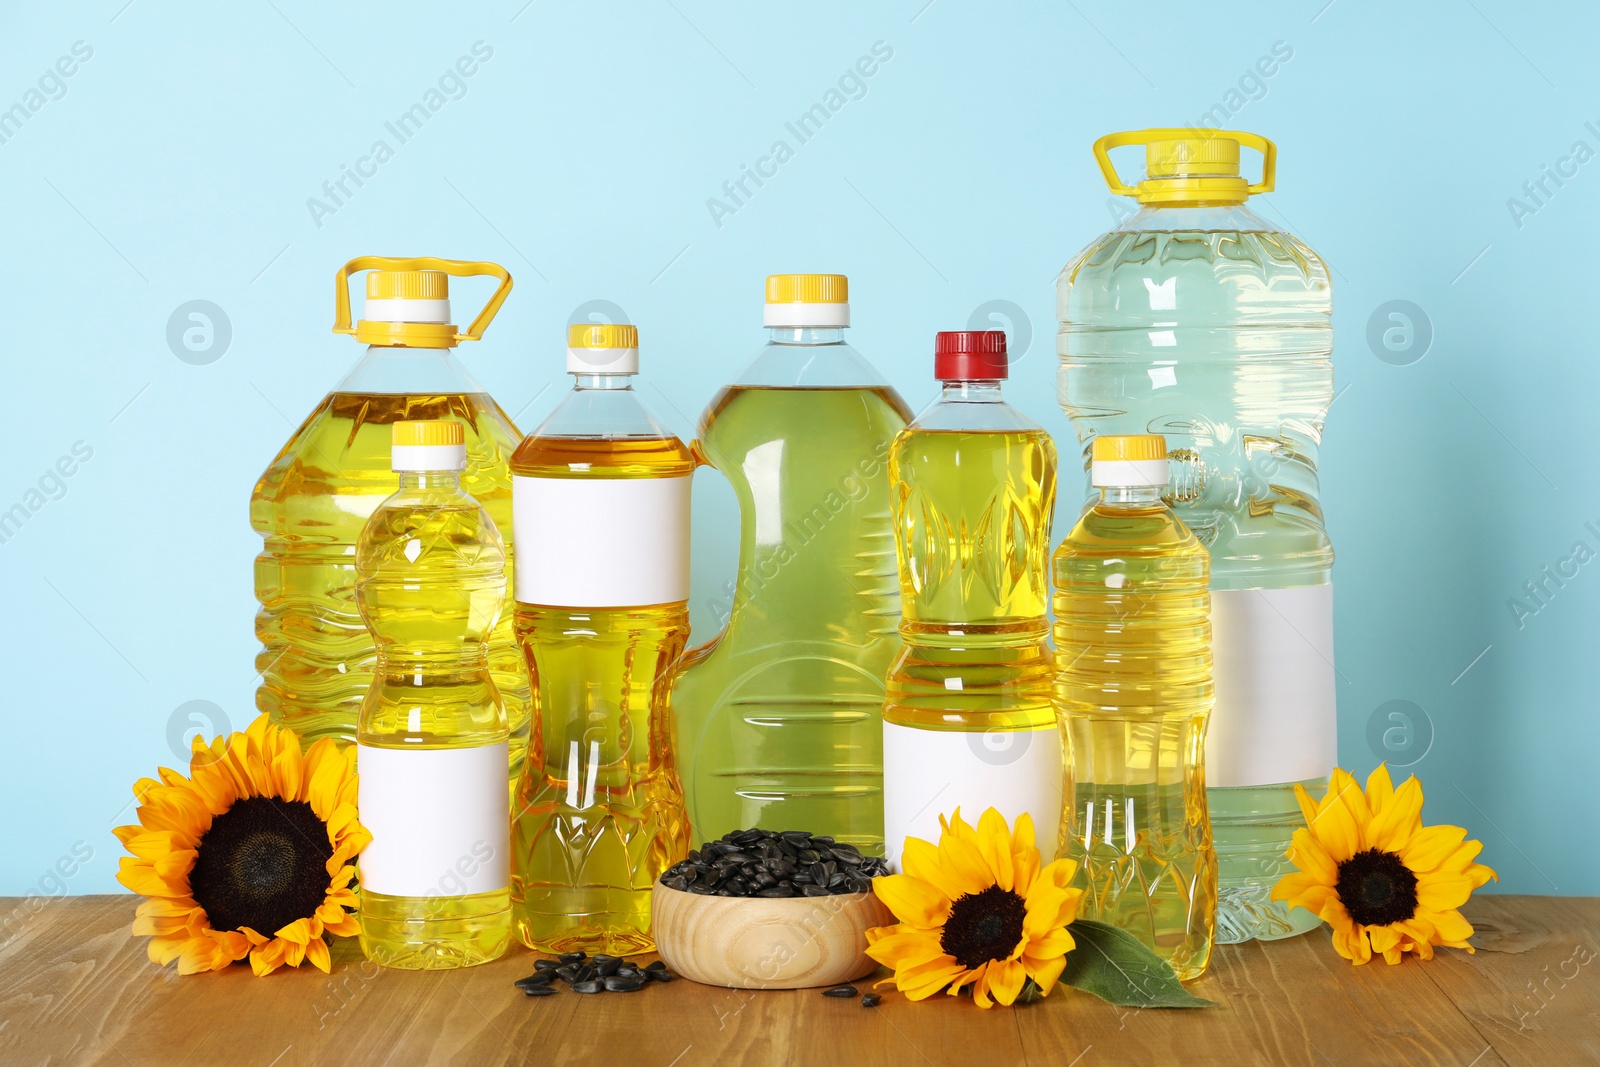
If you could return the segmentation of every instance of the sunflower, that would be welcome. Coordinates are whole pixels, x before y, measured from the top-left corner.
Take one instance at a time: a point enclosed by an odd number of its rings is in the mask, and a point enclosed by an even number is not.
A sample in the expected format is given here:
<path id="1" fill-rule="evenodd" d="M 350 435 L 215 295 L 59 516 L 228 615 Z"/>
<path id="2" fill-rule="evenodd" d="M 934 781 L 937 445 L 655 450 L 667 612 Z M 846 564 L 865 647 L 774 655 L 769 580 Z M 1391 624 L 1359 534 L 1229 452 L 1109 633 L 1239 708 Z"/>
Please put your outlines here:
<path id="1" fill-rule="evenodd" d="M 1327 795 L 1318 804 L 1297 784 L 1296 793 L 1308 828 L 1295 830 L 1289 857 L 1299 871 L 1284 876 L 1273 889 L 1272 898 L 1314 912 L 1333 927 L 1333 945 L 1340 954 L 1357 965 L 1367 963 L 1376 952 L 1393 966 L 1409 951 L 1430 960 L 1437 945 L 1474 951 L 1468 940 L 1475 931 L 1458 910 L 1476 889 L 1498 876 L 1491 868 L 1474 862 L 1483 844 L 1466 838 L 1466 829 L 1444 825 L 1423 827 L 1420 817 L 1424 799 L 1420 782 L 1412 776 L 1396 791 L 1386 766 L 1380 765 L 1370 776 L 1364 793 L 1347 771 L 1334 770 Z"/>
<path id="2" fill-rule="evenodd" d="M 303 754 L 294 732 L 271 724 L 262 714 L 244 732 L 217 739 L 208 748 L 200 737 L 194 738 L 189 778 L 162 767 L 159 782 L 145 777 L 134 786 L 139 824 L 114 830 L 132 856 L 121 859 L 117 880 L 146 899 L 139 906 L 131 932 L 149 936 L 148 958 L 163 966 L 176 959 L 180 974 L 219 970 L 247 956 L 257 976 L 307 960 L 326 973 L 331 963 L 325 934 L 348 936 L 358 933 L 353 859 L 371 838 L 357 820 L 354 746 L 341 750 L 330 737 L 317 741 Z"/>
<path id="3" fill-rule="evenodd" d="M 1041 870 L 1032 821 L 1026 812 L 1017 818 L 1014 835 L 996 809 L 985 810 L 975 830 L 962 819 L 958 808 L 948 821 L 942 816 L 939 846 L 908 836 L 901 861 L 905 873 L 874 878 L 874 891 L 900 921 L 894 926 L 867 930 L 868 956 L 895 969 L 891 983 L 911 1000 L 921 1000 L 944 988 L 953 996 L 969 986 L 978 1006 L 1013 1005 L 1029 978 L 1047 995 L 1065 968 L 1065 955 L 1076 943 L 1065 927 L 1075 918 L 1081 891 L 1068 887 L 1076 865 L 1067 859 L 1056 860 Z"/>

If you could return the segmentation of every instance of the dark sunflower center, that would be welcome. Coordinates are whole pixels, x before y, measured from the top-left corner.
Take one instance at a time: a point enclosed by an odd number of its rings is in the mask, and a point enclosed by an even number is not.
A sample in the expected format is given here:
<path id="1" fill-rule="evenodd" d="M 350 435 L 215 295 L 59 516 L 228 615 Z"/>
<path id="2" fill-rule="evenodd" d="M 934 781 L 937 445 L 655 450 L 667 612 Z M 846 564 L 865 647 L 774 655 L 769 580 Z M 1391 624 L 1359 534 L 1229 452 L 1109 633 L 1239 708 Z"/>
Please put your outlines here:
<path id="1" fill-rule="evenodd" d="M 309 917 L 322 902 L 331 881 L 324 865 L 332 854 L 326 826 L 306 802 L 267 797 L 251 797 L 237 801 L 226 813 L 216 817 L 198 845 L 198 855 L 190 876 L 191 894 L 206 913 L 213 930 L 232 930 L 247 926 L 268 937 L 296 920 Z"/>
<path id="2" fill-rule="evenodd" d="M 1341 901 L 1354 921 L 1361 924 L 1382 926 L 1412 918 L 1417 905 L 1417 877 L 1393 852 L 1370 849 L 1355 854 L 1338 866 L 1336 890 Z"/>
<path id="3" fill-rule="evenodd" d="M 941 948 L 965 968 L 974 969 L 988 961 L 1006 959 L 1021 939 L 1026 911 L 1024 900 L 1013 892 L 992 886 L 979 893 L 963 895 L 954 902 L 941 937 Z"/>

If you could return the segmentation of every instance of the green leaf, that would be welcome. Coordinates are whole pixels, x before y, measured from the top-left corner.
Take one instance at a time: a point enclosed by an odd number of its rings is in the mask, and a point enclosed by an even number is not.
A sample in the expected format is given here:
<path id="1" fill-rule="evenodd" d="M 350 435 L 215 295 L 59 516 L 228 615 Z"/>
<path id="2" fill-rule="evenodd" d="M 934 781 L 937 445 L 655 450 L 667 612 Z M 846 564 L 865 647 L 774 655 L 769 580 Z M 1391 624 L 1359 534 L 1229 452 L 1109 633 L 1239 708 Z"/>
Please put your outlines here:
<path id="1" fill-rule="evenodd" d="M 1195 1008 L 1216 1006 L 1216 1002 L 1192 995 L 1180 983 L 1169 965 L 1133 936 L 1116 927 L 1096 921 L 1080 919 L 1069 925 L 1068 930 L 1076 942 L 1076 948 L 1067 954 L 1061 982 L 1092 994 L 1114 1005 L 1132 1007 Z"/>

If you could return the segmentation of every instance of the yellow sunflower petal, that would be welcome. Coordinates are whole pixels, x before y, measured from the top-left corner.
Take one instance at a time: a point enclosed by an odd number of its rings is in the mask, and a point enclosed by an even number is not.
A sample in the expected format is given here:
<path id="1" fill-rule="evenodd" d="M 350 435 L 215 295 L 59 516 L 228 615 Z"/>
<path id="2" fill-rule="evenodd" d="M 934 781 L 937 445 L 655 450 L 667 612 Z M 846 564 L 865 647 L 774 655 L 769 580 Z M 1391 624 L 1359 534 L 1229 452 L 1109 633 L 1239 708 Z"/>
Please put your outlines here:
<path id="1" fill-rule="evenodd" d="M 966 970 L 951 957 L 946 956 L 915 967 L 896 970 L 895 978 L 896 988 L 909 999 L 915 1001 L 925 999 L 942 989 L 961 975 Z"/>
<path id="2" fill-rule="evenodd" d="M 1047 958 L 1041 958 L 1026 954 L 1020 959 L 1026 974 L 1038 984 L 1042 995 L 1048 995 L 1054 987 L 1064 969 L 1066 962 L 1065 954 Z"/>
<path id="3" fill-rule="evenodd" d="M 1044 961 L 1063 956 L 1075 947 L 1075 940 L 1065 927 L 1049 931 L 1045 935 L 1027 938 L 1023 957 L 1040 961 Z"/>
<path id="4" fill-rule="evenodd" d="M 1305 821 L 1308 826 L 1314 824 L 1318 811 L 1318 804 L 1300 784 L 1296 783 L 1294 788 L 1296 799 Z"/>
<path id="5" fill-rule="evenodd" d="M 959 879 L 950 874 L 941 861 L 937 847 L 931 843 L 919 838 L 906 837 L 901 860 L 902 873 L 928 883 L 952 901 L 966 892 Z"/>
<path id="6" fill-rule="evenodd" d="M 1491 868 L 1484 865 L 1473 863 L 1464 872 L 1471 882 L 1474 889 L 1480 888 L 1490 880 L 1498 881 L 1498 874 Z"/>
<path id="7" fill-rule="evenodd" d="M 1375 808 L 1373 817 L 1366 834 L 1366 847 L 1398 853 L 1421 827 L 1420 815 L 1424 800 L 1420 782 L 1414 776 L 1409 778 L 1386 800 L 1381 808 Z"/>
<path id="8" fill-rule="evenodd" d="M 1395 791 L 1390 773 L 1385 763 L 1380 763 L 1369 776 L 1365 791 L 1369 806 L 1374 815 L 1392 799 Z"/>
<path id="9" fill-rule="evenodd" d="M 1442 912 L 1459 908 L 1469 898 L 1474 887 L 1467 875 L 1435 872 L 1419 878 L 1417 889 L 1417 901 L 1419 906 L 1428 910 Z"/>
<path id="10" fill-rule="evenodd" d="M 873 891 L 900 921 L 922 929 L 931 929 L 942 926 L 949 914 L 951 907 L 951 900 L 927 883 L 907 875 L 889 875 L 873 879 Z"/>
<path id="11" fill-rule="evenodd" d="M 1361 834 L 1354 811 L 1331 792 L 1320 808 L 1315 821 L 1309 829 L 1335 864 L 1343 862 L 1362 849 Z"/>
<path id="12" fill-rule="evenodd" d="M 1371 948 L 1363 926 L 1348 922 L 1336 926 L 1333 933 L 1333 943 L 1336 951 L 1354 964 L 1361 965 L 1367 963 L 1371 957 Z"/>
<path id="13" fill-rule="evenodd" d="M 265 945 L 254 948 L 249 955 L 250 964 L 255 975 L 264 976 L 271 973 L 284 964 L 289 943 L 275 939 Z"/>
<path id="14" fill-rule="evenodd" d="M 1423 828 L 1412 835 L 1403 848 L 1396 850 L 1407 867 L 1420 874 L 1434 871 L 1442 866 L 1459 848 L 1467 833 L 1464 828 L 1440 824 Z"/>
<path id="15" fill-rule="evenodd" d="M 307 946 L 306 959 L 315 967 L 325 973 L 330 973 L 330 953 L 327 943 L 319 937 L 312 940 Z"/>
<path id="16" fill-rule="evenodd" d="M 1474 928 L 1456 909 L 1442 912 L 1427 911 L 1423 913 L 1434 929 L 1435 937 L 1425 940 L 1436 940 L 1442 943 L 1455 942 L 1464 942 L 1473 936 Z"/>
<path id="17" fill-rule="evenodd" d="M 974 969 L 966 971 L 951 982 L 947 990 L 948 994 L 952 996 L 958 995 L 963 988 L 982 979 L 991 963 L 986 961 Z"/>
<path id="18" fill-rule="evenodd" d="M 1015 839 L 1003 816 L 994 807 L 985 810 L 978 823 L 978 843 L 979 849 L 993 876 L 995 885 L 1009 892 L 1013 886 L 1013 863 L 1012 850 Z M 1031 818 L 1024 812 L 1018 819 L 1018 825 L 1027 818 L 1031 830 Z"/>
<path id="19" fill-rule="evenodd" d="M 997 961 L 990 965 L 987 976 L 989 990 L 994 999 L 1004 1006 L 1011 1006 L 1021 991 L 1027 975 L 1024 966 L 1020 960 Z"/>
<path id="20" fill-rule="evenodd" d="M 866 951 L 868 956 L 882 964 L 894 968 L 919 966 L 945 955 L 938 934 L 933 932 L 907 929 L 905 931 L 884 937 L 869 945 Z"/>
<path id="21" fill-rule="evenodd" d="M 975 840 L 951 834 L 941 836 L 938 851 L 940 864 L 945 871 L 949 882 L 959 888 L 960 894 L 979 894 L 995 884 L 995 877 L 978 846 Z"/>

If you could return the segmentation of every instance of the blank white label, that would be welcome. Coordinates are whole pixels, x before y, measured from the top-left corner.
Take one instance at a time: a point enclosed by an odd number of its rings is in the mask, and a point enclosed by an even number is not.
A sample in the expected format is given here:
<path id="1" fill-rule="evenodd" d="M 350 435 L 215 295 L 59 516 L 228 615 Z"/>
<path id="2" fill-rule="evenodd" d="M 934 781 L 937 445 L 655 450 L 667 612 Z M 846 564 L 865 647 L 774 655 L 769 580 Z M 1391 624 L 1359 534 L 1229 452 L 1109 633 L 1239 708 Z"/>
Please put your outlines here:
<path id="1" fill-rule="evenodd" d="M 1208 725 L 1205 769 L 1208 787 L 1250 786 L 1299 781 L 1328 775 L 1337 761 L 1337 730 L 1331 585 L 1283 589 L 1212 591 L 1211 600 L 1216 701 Z"/>
<path id="2" fill-rule="evenodd" d="M 416 749 L 358 746 L 358 804 L 360 821 L 373 837 L 359 857 L 361 888 L 385 895 L 411 897 L 458 896 L 505 889 L 509 884 L 509 850 L 508 743 L 457 749 Z"/>
<path id="3" fill-rule="evenodd" d="M 688 599 L 691 475 L 666 478 L 559 478 L 513 477 L 513 526 L 515 597 L 518 602 L 558 606 L 603 607 L 672 603 Z"/>
<path id="4" fill-rule="evenodd" d="M 941 834 L 939 815 L 950 815 L 959 805 L 963 819 L 974 827 L 985 809 L 994 806 L 1010 825 L 1024 811 L 1031 815 L 1042 862 L 1048 863 L 1055 856 L 1063 800 L 1064 760 L 1059 729 L 1054 725 L 1034 730 L 951 731 L 922 729 L 884 722 L 884 759 L 885 852 L 892 870 L 899 872 L 905 837 L 917 837 L 937 845 Z"/>

